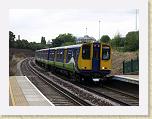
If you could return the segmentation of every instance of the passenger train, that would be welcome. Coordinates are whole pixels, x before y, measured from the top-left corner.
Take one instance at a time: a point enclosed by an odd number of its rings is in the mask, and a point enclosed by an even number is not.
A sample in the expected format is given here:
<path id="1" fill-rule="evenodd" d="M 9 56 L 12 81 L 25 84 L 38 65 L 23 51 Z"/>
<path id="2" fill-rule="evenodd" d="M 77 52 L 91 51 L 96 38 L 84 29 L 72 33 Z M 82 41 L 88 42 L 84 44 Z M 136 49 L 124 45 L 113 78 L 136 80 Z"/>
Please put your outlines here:
<path id="1" fill-rule="evenodd" d="M 111 46 L 109 45 L 96 42 L 92 43 L 86 43 L 74 45 L 59 47 L 45 49 L 37 50 L 35 53 L 35 60 L 38 64 L 47 68 L 51 71 L 59 72 L 69 76 L 73 77 L 73 79 L 81 81 L 83 80 L 87 81 L 85 80 L 101 79 L 107 75 L 110 74 L 111 70 L 111 64 L 112 66 L 111 59 Z"/>

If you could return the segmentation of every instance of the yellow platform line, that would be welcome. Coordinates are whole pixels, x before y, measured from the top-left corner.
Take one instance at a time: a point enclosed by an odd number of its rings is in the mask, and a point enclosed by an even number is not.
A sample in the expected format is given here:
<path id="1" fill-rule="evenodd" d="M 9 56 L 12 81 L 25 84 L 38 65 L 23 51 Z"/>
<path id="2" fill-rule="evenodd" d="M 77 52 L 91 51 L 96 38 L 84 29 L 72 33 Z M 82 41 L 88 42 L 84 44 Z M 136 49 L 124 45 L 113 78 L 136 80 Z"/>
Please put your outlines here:
<path id="1" fill-rule="evenodd" d="M 15 106 L 25 106 L 29 105 L 20 87 L 18 84 L 17 79 L 16 81 L 16 76 L 11 76 L 9 81 L 10 87 L 9 85 L 11 99 L 12 101 L 12 105 Z"/>
<path id="2" fill-rule="evenodd" d="M 15 106 L 15 101 L 12 90 L 11 85 L 9 82 L 9 90 L 12 103 L 11 107 L 12 106 Z"/>

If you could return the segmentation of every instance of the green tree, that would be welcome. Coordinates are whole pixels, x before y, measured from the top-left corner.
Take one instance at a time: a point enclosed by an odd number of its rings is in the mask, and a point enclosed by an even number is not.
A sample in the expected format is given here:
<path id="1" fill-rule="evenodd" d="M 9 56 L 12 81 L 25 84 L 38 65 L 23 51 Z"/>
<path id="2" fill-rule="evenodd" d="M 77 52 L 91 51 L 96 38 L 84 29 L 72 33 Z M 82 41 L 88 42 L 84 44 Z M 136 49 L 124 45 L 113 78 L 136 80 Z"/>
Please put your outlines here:
<path id="1" fill-rule="evenodd" d="M 15 42 L 14 38 L 15 40 L 15 36 L 13 32 L 11 31 L 9 31 L 9 47 L 14 47 Z"/>
<path id="2" fill-rule="evenodd" d="M 63 46 L 67 46 L 76 44 L 73 42 L 66 42 L 61 45 Z"/>
<path id="3" fill-rule="evenodd" d="M 124 45 L 126 51 L 135 51 L 139 49 L 139 31 L 131 31 L 133 32 L 128 32 L 126 36 L 126 39 Z"/>
<path id="4" fill-rule="evenodd" d="M 121 46 L 119 47 L 124 47 L 124 43 L 126 38 L 125 37 L 121 37 L 121 40 L 119 45 Z"/>
<path id="5" fill-rule="evenodd" d="M 22 46 L 22 41 L 20 40 L 16 40 L 15 45 L 16 43 L 15 47 L 18 48 L 20 48 L 21 50 Z"/>
<path id="6" fill-rule="evenodd" d="M 109 43 L 110 39 L 111 38 L 107 35 L 103 35 L 100 40 L 100 42 L 107 43 Z"/>
<path id="7" fill-rule="evenodd" d="M 29 45 L 29 49 L 33 50 L 37 50 L 38 48 L 37 47 L 37 43 L 35 42 L 30 42 Z"/>
<path id="8" fill-rule="evenodd" d="M 45 37 L 42 36 L 41 39 L 41 44 L 44 44 L 45 46 L 46 42 Z"/>
<path id="9" fill-rule="evenodd" d="M 60 34 L 59 36 L 54 39 L 52 39 L 52 45 L 53 47 L 57 47 L 62 45 L 67 42 L 72 42 L 74 45 L 76 43 L 75 38 L 76 40 L 76 37 L 69 33 L 67 34 Z"/>
<path id="10" fill-rule="evenodd" d="M 29 42 L 27 40 L 23 39 L 22 39 L 21 43 L 22 41 L 22 48 L 25 49 L 29 49 Z"/>
<path id="11" fill-rule="evenodd" d="M 20 40 L 16 40 L 15 44 L 15 48 L 26 49 L 30 49 L 30 46 L 28 41 L 24 39 Z"/>
<path id="12" fill-rule="evenodd" d="M 119 33 L 118 34 L 114 36 L 114 37 L 111 41 L 111 45 L 117 49 L 117 48 L 121 46 L 120 43 L 121 45 L 121 37 Z"/>

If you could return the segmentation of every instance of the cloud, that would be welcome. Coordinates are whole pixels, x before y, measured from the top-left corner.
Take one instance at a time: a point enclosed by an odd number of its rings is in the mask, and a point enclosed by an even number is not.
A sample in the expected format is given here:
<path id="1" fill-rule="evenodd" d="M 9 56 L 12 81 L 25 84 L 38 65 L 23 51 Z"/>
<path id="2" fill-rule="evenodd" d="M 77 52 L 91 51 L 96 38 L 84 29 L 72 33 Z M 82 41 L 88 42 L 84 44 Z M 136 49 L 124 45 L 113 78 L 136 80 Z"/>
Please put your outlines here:
<path id="1" fill-rule="evenodd" d="M 33 41 L 40 42 L 41 36 L 45 36 L 48 40 L 52 39 L 58 36 L 59 34 L 64 33 L 71 33 L 76 36 L 81 36 L 85 35 L 86 31 L 86 25 L 88 29 L 88 35 L 92 36 L 98 39 L 99 29 L 99 19 L 101 22 L 101 35 L 106 34 L 113 38 L 117 31 L 118 32 L 123 35 L 124 35 L 131 30 L 134 30 L 135 26 L 135 10 L 114 10 L 102 11 L 98 9 L 85 9 L 81 10 L 75 9 L 42 9 L 44 10 L 38 9 L 11 9 L 9 12 L 10 21 L 9 26 L 10 26 L 10 30 L 14 32 L 17 35 L 21 34 L 21 38 L 27 39 L 29 41 Z"/>

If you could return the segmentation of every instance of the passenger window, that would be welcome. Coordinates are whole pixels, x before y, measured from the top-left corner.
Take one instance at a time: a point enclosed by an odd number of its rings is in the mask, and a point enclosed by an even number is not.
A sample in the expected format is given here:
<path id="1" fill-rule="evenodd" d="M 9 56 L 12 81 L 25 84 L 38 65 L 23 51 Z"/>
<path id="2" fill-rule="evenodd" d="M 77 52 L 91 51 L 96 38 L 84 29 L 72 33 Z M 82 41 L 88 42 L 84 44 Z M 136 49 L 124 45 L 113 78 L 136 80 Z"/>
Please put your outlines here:
<path id="1" fill-rule="evenodd" d="M 82 48 L 82 58 L 85 59 L 90 59 L 90 50 L 91 46 L 89 45 L 83 45 Z"/>
<path id="2" fill-rule="evenodd" d="M 69 62 L 72 56 L 72 50 L 68 50 L 68 53 L 67 62 Z"/>
<path id="3" fill-rule="evenodd" d="M 54 50 L 52 53 L 52 59 L 54 59 Z"/>
<path id="4" fill-rule="evenodd" d="M 75 60 L 76 57 L 76 49 L 73 50 L 73 56 Z"/>
<path id="5" fill-rule="evenodd" d="M 53 60 L 54 58 L 54 51 L 50 51 L 50 60 Z"/>
<path id="6" fill-rule="evenodd" d="M 59 59 L 59 51 L 57 49 L 57 59 Z"/>
<path id="7" fill-rule="evenodd" d="M 63 51 L 60 51 L 60 59 L 62 59 L 63 55 Z"/>

